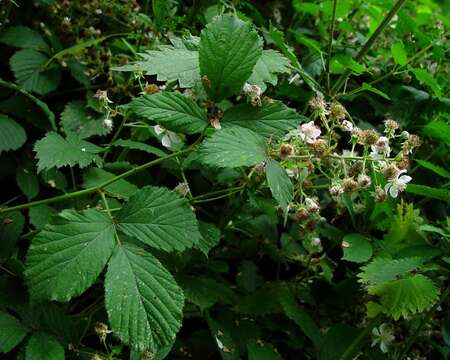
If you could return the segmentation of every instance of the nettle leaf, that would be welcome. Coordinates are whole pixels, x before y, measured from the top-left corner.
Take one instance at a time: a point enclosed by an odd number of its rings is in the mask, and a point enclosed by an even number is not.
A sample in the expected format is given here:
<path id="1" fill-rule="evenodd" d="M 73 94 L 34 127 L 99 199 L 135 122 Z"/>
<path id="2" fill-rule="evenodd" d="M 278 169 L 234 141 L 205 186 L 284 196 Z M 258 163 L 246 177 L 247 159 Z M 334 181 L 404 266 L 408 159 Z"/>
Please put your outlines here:
<path id="1" fill-rule="evenodd" d="M 276 85 L 278 80 L 277 74 L 288 73 L 290 72 L 289 65 L 290 65 L 290 61 L 280 53 L 275 50 L 270 49 L 268 50 L 263 50 L 261 56 L 258 60 L 249 79 L 246 81 L 251 84 L 257 85 L 261 88 L 263 92 L 266 90 L 267 86 L 266 84 Z"/>
<path id="2" fill-rule="evenodd" d="M 212 224 L 200 221 L 199 224 L 199 230 L 201 234 L 200 240 L 196 247 L 201 251 L 202 251 L 205 256 L 208 256 L 209 251 L 219 243 L 221 234 L 220 230 L 216 226 Z"/>
<path id="3" fill-rule="evenodd" d="M 266 176 L 268 184 L 273 196 L 285 212 L 293 197 L 293 193 L 294 187 L 286 171 L 278 162 L 274 160 L 270 160 L 266 166 Z"/>
<path id="4" fill-rule="evenodd" d="M 242 104 L 229 108 L 224 114 L 221 124 L 224 128 L 232 126 L 238 126 L 246 128 L 266 137 L 280 137 L 284 135 L 288 132 L 293 129 L 306 119 L 302 116 L 298 115 L 296 111 L 288 107 L 279 101 L 265 103 L 260 107 L 255 107 L 248 104 Z"/>
<path id="5" fill-rule="evenodd" d="M 342 245 L 343 251 L 343 255 L 342 259 L 345 260 L 360 263 L 368 261 L 372 256 L 372 245 L 366 237 L 359 234 L 347 234 L 343 239 Z"/>
<path id="6" fill-rule="evenodd" d="M 97 154 L 103 150 L 101 148 L 80 138 L 76 134 L 68 133 L 66 140 L 62 136 L 55 132 L 49 132 L 45 137 L 35 143 L 34 150 L 38 159 L 38 170 L 39 172 L 44 169 L 50 169 L 54 167 L 59 168 L 66 165 L 71 166 L 78 165 L 82 168 L 87 166 L 93 162 L 100 166 L 101 162 L 101 158 Z"/>
<path id="7" fill-rule="evenodd" d="M 215 101 L 219 101 L 240 92 L 247 79 L 251 76 L 253 69 L 261 55 L 262 51 L 262 42 L 256 31 L 253 29 L 252 25 L 239 19 L 235 15 L 229 14 L 224 14 L 217 17 L 202 30 L 199 51 L 200 72 L 205 89 L 209 96 Z"/>
<path id="8" fill-rule="evenodd" d="M 117 247 L 109 263 L 105 281 L 105 301 L 111 328 L 121 340 L 135 349 L 142 350 L 150 349 L 154 350 L 171 344 L 181 325 L 184 298 L 183 293 L 176 283 L 172 276 L 160 263 L 155 257 L 139 248 L 129 244 L 124 244 Z"/>
<path id="9" fill-rule="evenodd" d="M 42 95 L 50 92 L 54 90 L 58 87 L 60 81 L 61 73 L 59 66 L 53 64 L 44 69 L 45 65 L 49 59 L 47 56 L 33 49 L 24 49 L 15 53 L 10 59 L 10 65 L 16 79 L 17 83 L 21 85 L 24 89 Z"/>
<path id="10" fill-rule="evenodd" d="M 427 277 L 420 274 L 416 274 L 410 277 L 389 282 L 375 287 L 369 290 L 369 295 L 376 295 L 380 296 L 380 300 L 383 307 L 384 312 L 390 315 L 396 320 L 402 316 L 406 317 L 412 314 L 425 311 L 435 304 L 439 297 L 439 291 L 434 282 Z"/>
<path id="11" fill-rule="evenodd" d="M 127 203 L 125 203 L 117 216 L 117 228 L 126 235 L 133 237 L 146 244 L 165 251 L 182 250 L 192 247 L 199 243 L 201 236 L 198 227 L 198 223 L 187 200 L 176 193 L 164 188 L 148 186 L 142 189 L 131 197 Z"/>
<path id="12" fill-rule="evenodd" d="M 9 28 L 0 34 L 0 42 L 13 47 L 46 51 L 50 50 L 47 44 L 39 33 L 27 27 L 23 26 L 15 26 Z"/>
<path id="13" fill-rule="evenodd" d="M 4 151 L 15 150 L 21 147 L 27 140 L 27 136 L 25 131 L 22 126 L 15 121 L 8 117 L 4 115 L 0 115 L 0 154 Z"/>
<path id="14" fill-rule="evenodd" d="M 61 122 L 63 130 L 66 134 L 73 133 L 77 134 L 80 138 L 84 139 L 96 135 L 102 136 L 107 134 L 112 130 L 107 128 L 103 124 L 103 117 L 96 116 L 96 117 L 89 113 L 86 106 L 82 102 L 74 101 L 66 105 L 61 115 Z"/>
<path id="15" fill-rule="evenodd" d="M 30 339 L 26 347 L 25 360 L 65 360 L 65 351 L 63 346 L 53 337 L 45 333 L 41 332 L 33 335 Z"/>
<path id="16" fill-rule="evenodd" d="M 115 243 L 115 232 L 114 225 L 108 216 L 95 209 L 90 209 L 80 212 L 72 210 L 63 210 L 51 225 L 46 226 L 33 240 L 27 256 L 27 268 L 25 272 L 29 284 L 32 297 L 38 300 L 50 299 L 54 300 L 67 301 L 73 297 L 79 295 L 92 285 L 102 271 L 113 251 Z"/>
<path id="17" fill-rule="evenodd" d="M 212 136 L 207 138 L 202 144 L 199 150 L 199 160 L 204 164 L 214 167 L 228 167 L 230 168 L 244 166 L 252 166 L 260 163 L 266 159 L 266 142 L 264 138 L 254 132 L 244 128 L 236 126 L 216 131 Z"/>
<path id="18" fill-rule="evenodd" d="M 170 130 L 177 132 L 191 134 L 201 132 L 208 124 L 206 112 L 190 98 L 179 93 L 174 93 L 165 92 L 152 95 L 146 95 L 133 99 L 130 105 L 131 110 L 138 115 L 155 122 Z"/>
<path id="19" fill-rule="evenodd" d="M 143 59 L 133 64 L 115 68 L 112 70 L 121 71 L 142 71 L 146 75 L 156 75 L 158 81 L 178 81 L 181 88 L 192 88 L 200 81 L 199 60 L 199 55 L 197 51 L 191 51 L 187 49 L 176 48 L 171 46 L 160 46 L 158 50 L 151 50 L 139 55 Z"/>
<path id="20" fill-rule="evenodd" d="M 9 314 L 4 312 L 0 312 L 0 353 L 7 353 L 20 343 L 26 335 L 28 331 L 16 318 Z"/>

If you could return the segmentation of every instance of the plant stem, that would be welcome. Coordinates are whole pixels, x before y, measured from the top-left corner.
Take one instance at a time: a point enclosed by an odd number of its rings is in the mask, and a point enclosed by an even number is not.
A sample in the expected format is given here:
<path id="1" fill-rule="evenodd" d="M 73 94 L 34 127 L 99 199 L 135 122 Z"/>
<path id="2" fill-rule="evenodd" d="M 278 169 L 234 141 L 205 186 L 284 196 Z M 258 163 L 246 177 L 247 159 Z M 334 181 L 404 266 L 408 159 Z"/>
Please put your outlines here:
<path id="1" fill-rule="evenodd" d="M 124 115 L 120 124 L 118 128 L 114 134 L 112 138 L 107 146 L 103 155 L 103 160 L 104 162 L 106 158 L 112 146 L 112 145 L 117 139 L 126 122 L 126 115 Z"/>
<path id="2" fill-rule="evenodd" d="M 332 46 L 334 33 L 335 25 L 336 14 L 337 4 L 337 0 L 333 0 L 333 5 L 332 16 L 330 24 L 330 32 L 328 48 L 328 53 L 326 65 L 327 83 L 327 91 L 331 90 L 330 89 L 330 66 L 332 54 Z"/>
<path id="3" fill-rule="evenodd" d="M 243 188 L 243 187 L 237 190 L 225 193 L 225 194 L 209 198 L 201 199 L 197 199 L 193 198 L 191 202 L 194 204 L 207 202 L 216 200 L 220 199 L 225 198 L 233 194 L 240 192 Z"/>
<path id="4" fill-rule="evenodd" d="M 394 6 L 374 32 L 366 42 L 360 51 L 359 51 L 354 60 L 358 63 L 361 61 L 387 26 L 394 16 L 395 16 L 406 1 L 407 0 L 397 0 Z M 345 82 L 351 73 L 351 69 L 346 69 L 342 75 L 338 79 L 331 89 L 331 96 L 334 96 L 341 87 Z"/>

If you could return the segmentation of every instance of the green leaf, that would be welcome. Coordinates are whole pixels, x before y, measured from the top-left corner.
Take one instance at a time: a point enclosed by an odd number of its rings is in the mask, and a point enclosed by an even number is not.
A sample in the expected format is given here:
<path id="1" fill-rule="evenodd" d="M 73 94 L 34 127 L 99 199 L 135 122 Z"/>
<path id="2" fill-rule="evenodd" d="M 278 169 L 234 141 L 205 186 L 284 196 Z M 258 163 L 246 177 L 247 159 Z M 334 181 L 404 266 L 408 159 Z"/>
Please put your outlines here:
<path id="1" fill-rule="evenodd" d="M 0 263 L 5 259 L 9 258 L 13 252 L 15 248 L 21 234 L 24 228 L 25 220 L 24 216 L 19 212 L 12 212 L 0 215 Z"/>
<path id="2" fill-rule="evenodd" d="M 40 332 L 33 335 L 30 339 L 26 347 L 26 355 L 25 360 L 65 360 L 65 353 L 64 349 L 61 344 L 57 341 L 51 336 L 45 333 Z"/>
<path id="3" fill-rule="evenodd" d="M 353 71 L 354 73 L 358 75 L 363 73 L 367 71 L 366 67 L 358 63 L 349 55 L 339 55 L 335 58 L 338 63 L 343 65 L 344 67 L 349 69 Z"/>
<path id="4" fill-rule="evenodd" d="M 111 129 L 106 128 L 103 124 L 104 117 L 99 117 L 98 115 L 94 115 L 88 112 L 86 105 L 82 102 L 76 101 L 72 101 L 66 105 L 61 115 L 61 122 L 63 130 L 66 134 L 73 133 L 78 135 L 82 139 L 88 138 L 95 135 L 103 136 L 108 134 L 111 130 Z"/>
<path id="5" fill-rule="evenodd" d="M 165 251 L 182 250 L 190 248 L 199 243 L 201 237 L 198 227 L 198 223 L 187 200 L 181 197 L 176 193 L 164 188 L 148 186 L 133 195 L 128 202 L 124 204 L 121 210 L 117 216 L 118 229 L 128 236 L 131 236 L 144 243 L 151 246 Z"/>
<path id="6" fill-rule="evenodd" d="M 442 95 L 442 91 L 440 86 L 438 83 L 430 73 L 423 69 L 417 68 L 413 69 L 411 69 L 411 70 L 419 81 L 431 88 L 436 97 L 440 98 Z"/>
<path id="7" fill-rule="evenodd" d="M 334 360 L 339 359 L 359 335 L 361 331 L 355 328 L 348 325 L 342 324 L 336 324 L 331 327 L 326 334 L 323 341 L 322 345 L 320 349 L 320 356 L 317 358 L 320 360 Z M 357 354 L 360 347 L 362 346 L 363 342 L 359 342 L 358 344 L 349 355 L 349 357 L 345 357 L 345 360 L 352 359 Z"/>
<path id="8" fill-rule="evenodd" d="M 54 223 L 45 227 L 33 240 L 28 253 L 26 274 L 31 290 L 32 297 L 38 300 L 50 299 L 52 300 L 67 301 L 83 292 L 94 283 L 111 255 L 115 244 L 115 236 L 114 225 L 108 216 L 95 209 L 89 209 L 78 213 L 73 210 L 65 210 L 59 214 Z"/>
<path id="9" fill-rule="evenodd" d="M 212 167 L 229 167 L 252 166 L 260 163 L 266 159 L 266 142 L 264 138 L 253 132 L 244 128 L 235 126 L 213 132 L 215 133 L 212 136 L 207 138 L 202 144 L 199 150 L 199 157 L 201 162 Z"/>
<path id="10" fill-rule="evenodd" d="M 448 202 L 450 203 L 450 190 L 446 189 L 442 189 L 430 187 L 425 185 L 413 184 L 408 184 L 407 189 L 406 187 L 406 192 L 427 197 L 436 199 Z"/>
<path id="11" fill-rule="evenodd" d="M 221 234 L 219 229 L 215 225 L 200 221 L 199 224 L 199 229 L 201 236 L 198 245 L 197 243 L 197 248 L 205 254 L 205 256 L 208 256 L 209 251 L 219 243 Z"/>
<path id="12" fill-rule="evenodd" d="M 450 172 L 444 168 L 438 165 L 437 165 L 425 160 L 415 160 L 418 164 L 435 173 L 441 176 L 446 178 L 450 178 Z"/>
<path id="13" fill-rule="evenodd" d="M 205 110 L 201 108 L 190 98 L 179 93 L 171 92 L 165 92 L 152 95 L 145 95 L 134 99 L 130 104 L 131 110 L 138 115 L 155 122 L 172 131 L 183 133 L 192 134 L 200 132 L 209 124 L 207 118 Z"/>
<path id="14" fill-rule="evenodd" d="M 269 160 L 266 166 L 266 176 L 268 184 L 273 196 L 284 211 L 287 211 L 288 205 L 293 200 L 293 195 L 294 187 L 286 171 L 277 161 L 273 160 Z"/>
<path id="15" fill-rule="evenodd" d="M 428 123 L 423 129 L 424 134 L 433 138 L 441 141 L 449 147 L 450 147 L 450 125 L 447 123 L 443 121 L 435 121 Z"/>
<path id="16" fill-rule="evenodd" d="M 167 156 L 167 153 L 153 146 L 140 142 L 131 140 L 119 139 L 113 143 L 113 146 L 118 146 L 126 148 L 132 150 L 140 150 L 150 154 L 156 155 L 158 157 L 162 157 Z"/>
<path id="17" fill-rule="evenodd" d="M 38 195 L 39 191 L 39 183 L 38 178 L 35 174 L 24 168 L 18 167 L 16 173 L 16 180 L 18 185 L 22 191 L 27 197 L 30 200 Z"/>
<path id="18" fill-rule="evenodd" d="M 394 59 L 395 63 L 402 66 L 406 65 L 408 61 L 407 56 L 404 45 L 402 41 L 399 41 L 391 45 L 391 53 Z"/>
<path id="19" fill-rule="evenodd" d="M 264 342 L 263 344 L 252 343 L 247 345 L 248 355 L 248 360 L 283 360 L 283 358 L 275 349 L 272 344 Z"/>
<path id="20" fill-rule="evenodd" d="M 138 54 L 144 59 L 132 65 L 128 65 L 113 68 L 113 70 L 120 71 L 142 71 L 146 75 L 156 75 L 158 81 L 178 81 L 181 88 L 190 88 L 194 87 L 196 83 L 200 81 L 199 56 L 197 51 L 192 51 L 185 49 L 180 49 L 170 46 L 160 46 L 158 50 L 152 50 L 142 54 Z"/>
<path id="21" fill-rule="evenodd" d="M 121 179 L 105 187 L 103 190 L 111 196 L 128 199 L 139 190 L 137 186 L 123 179 Z M 108 180 L 116 176 L 115 175 L 102 169 L 93 167 L 86 170 L 83 175 L 84 180 L 83 185 L 84 188 L 89 188 L 95 186 Z"/>
<path id="22" fill-rule="evenodd" d="M 4 151 L 15 150 L 19 148 L 24 144 L 27 139 L 26 133 L 22 126 L 15 121 L 4 115 L 0 115 L 0 154 Z"/>
<path id="23" fill-rule="evenodd" d="M 45 69 L 44 67 L 48 60 L 48 57 L 38 51 L 31 49 L 25 49 L 17 52 L 10 58 L 10 65 L 16 79 L 17 83 L 21 85 L 24 89 L 42 95 L 50 92 L 54 90 L 58 87 L 60 81 L 61 73 L 59 66 L 53 65 Z"/>
<path id="24" fill-rule="evenodd" d="M 360 263 L 368 261 L 372 256 L 372 245 L 366 237 L 359 234 L 347 234 L 343 239 L 342 245 L 343 249 L 343 255 L 342 259 L 353 262 Z"/>
<path id="25" fill-rule="evenodd" d="M 7 29 L 0 34 L 0 42 L 5 44 L 9 46 L 26 49 L 30 49 L 48 51 L 49 47 L 40 34 L 33 30 L 27 27 L 23 26 L 15 26 Z"/>
<path id="26" fill-rule="evenodd" d="M 263 50 L 261 56 L 258 60 L 249 79 L 247 81 L 251 84 L 258 85 L 262 89 L 263 93 L 267 88 L 266 84 L 276 85 L 278 80 L 277 74 L 288 73 L 290 72 L 289 66 L 290 64 L 289 60 L 276 50 L 268 49 L 270 50 Z"/>
<path id="27" fill-rule="evenodd" d="M 56 210 L 52 208 L 47 205 L 38 205 L 40 206 L 35 206 L 30 208 L 29 210 L 29 214 L 30 222 L 37 230 L 42 230 L 45 226 L 45 225 L 49 224 L 52 216 L 56 214 Z"/>
<path id="28" fill-rule="evenodd" d="M 380 296 L 380 300 L 383 307 L 384 312 L 390 315 L 396 320 L 402 316 L 406 317 L 426 310 L 436 303 L 439 298 L 439 291 L 435 284 L 427 277 L 420 274 L 415 274 L 408 278 L 396 280 L 377 286 L 369 290 L 369 295 L 376 295 Z"/>
<path id="29" fill-rule="evenodd" d="M 16 318 L 12 316 L 7 313 L 0 311 L 0 353 L 7 353 L 20 343 L 27 334 L 27 330 Z"/>
<path id="30" fill-rule="evenodd" d="M 260 107 L 255 107 L 248 104 L 241 104 L 232 107 L 225 111 L 221 124 L 224 128 L 232 126 L 238 126 L 246 128 L 266 137 L 281 137 L 301 123 L 305 118 L 297 114 L 296 111 L 286 106 L 281 101 L 275 101 L 271 103 L 266 102 Z"/>
<path id="31" fill-rule="evenodd" d="M 384 98 L 388 100 L 390 100 L 390 97 L 385 93 L 369 84 L 364 82 L 361 87 L 364 90 L 369 91 L 383 97 Z"/>
<path id="32" fill-rule="evenodd" d="M 39 172 L 45 169 L 50 169 L 54 167 L 59 168 L 66 165 L 71 166 L 79 165 L 81 168 L 85 167 L 94 162 L 99 166 L 101 163 L 101 158 L 96 154 L 102 151 L 101 148 L 80 138 L 72 133 L 68 134 L 66 139 L 55 132 L 49 132 L 45 137 L 35 143 L 34 150 L 38 159 L 38 170 Z"/>
<path id="33" fill-rule="evenodd" d="M 395 260 L 387 258 L 376 258 L 367 265 L 361 268 L 363 271 L 358 274 L 359 281 L 366 284 L 370 287 L 376 286 L 393 280 L 400 276 L 408 273 L 419 268 L 422 264 L 422 259 L 415 257 L 410 258 L 404 258 Z"/>
<path id="34" fill-rule="evenodd" d="M 252 28 L 251 24 L 245 22 L 239 19 L 235 15 L 229 14 L 223 14 L 211 22 L 202 30 L 199 51 L 200 72 L 205 89 L 209 96 L 215 101 L 219 101 L 236 94 L 240 92 L 247 79 L 251 76 L 253 69 L 262 53 L 262 42 L 256 31 Z"/>
<path id="35" fill-rule="evenodd" d="M 111 327 L 115 334 L 125 343 L 138 350 L 156 350 L 172 343 L 181 325 L 184 298 L 183 293 L 176 283 L 172 276 L 160 263 L 157 259 L 147 252 L 130 244 L 124 244 L 117 247 L 109 263 L 105 281 L 105 303 Z"/>

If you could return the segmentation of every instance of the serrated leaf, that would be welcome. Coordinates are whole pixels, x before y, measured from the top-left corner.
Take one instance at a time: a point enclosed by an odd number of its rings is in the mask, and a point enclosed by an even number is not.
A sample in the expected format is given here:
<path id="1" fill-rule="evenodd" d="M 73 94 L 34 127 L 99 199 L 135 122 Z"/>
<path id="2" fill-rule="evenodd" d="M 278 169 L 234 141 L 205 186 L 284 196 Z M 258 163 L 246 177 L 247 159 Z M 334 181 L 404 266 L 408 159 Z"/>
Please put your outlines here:
<path id="1" fill-rule="evenodd" d="M 368 261 L 372 256 L 372 246 L 367 238 L 359 234 L 348 234 L 344 236 L 342 244 L 343 251 L 343 255 L 342 259 L 345 260 L 360 263 Z"/>
<path id="2" fill-rule="evenodd" d="M 176 283 L 172 276 L 160 263 L 155 257 L 139 248 L 129 244 L 124 244 L 117 247 L 109 263 L 105 281 L 105 302 L 111 327 L 115 334 L 125 343 L 138 350 L 155 350 L 172 343 L 181 325 L 184 298 L 183 293 Z"/>
<path id="3" fill-rule="evenodd" d="M 208 124 L 207 118 L 205 110 L 201 108 L 190 98 L 179 93 L 171 92 L 165 92 L 152 95 L 145 95 L 134 99 L 130 104 L 130 109 L 136 114 L 161 125 L 165 128 L 176 132 L 190 134 L 201 132 Z"/>
<path id="4" fill-rule="evenodd" d="M 121 179 L 105 187 L 103 190 L 111 196 L 128 199 L 139 190 L 137 186 L 123 179 Z M 93 167 L 86 170 L 83 175 L 84 180 L 83 185 L 84 188 L 89 188 L 95 186 L 108 180 L 116 176 L 115 175 L 102 169 Z"/>
<path id="5" fill-rule="evenodd" d="M 264 138 L 257 134 L 247 129 L 236 126 L 228 128 L 216 131 L 212 136 L 207 138 L 202 144 L 199 150 L 199 158 L 202 163 L 214 167 L 228 167 L 230 168 L 244 166 L 252 166 L 260 163 L 266 159 L 266 142 Z"/>
<path id="6" fill-rule="evenodd" d="M 262 51 L 262 41 L 250 24 L 243 21 L 231 14 L 224 14 L 217 17 L 202 30 L 200 39 L 199 53 L 200 73 L 203 79 L 205 89 L 209 96 L 215 101 L 219 101 L 240 92 L 247 79 L 251 76 L 253 69 L 261 55 Z"/>
<path id="7" fill-rule="evenodd" d="M 359 281 L 366 284 L 370 287 L 382 284 L 396 279 L 397 277 L 408 273 L 419 268 L 422 264 L 422 259 L 415 257 L 410 258 L 395 259 L 383 258 L 376 258 L 367 265 L 361 268 L 363 271 L 358 274 Z"/>
<path id="8" fill-rule="evenodd" d="M 24 168 L 18 167 L 16 173 L 16 180 L 18 185 L 22 191 L 27 197 L 30 200 L 38 195 L 39 191 L 39 183 L 38 178 L 35 174 Z"/>
<path id="9" fill-rule="evenodd" d="M 281 137 L 300 124 L 305 118 L 297 114 L 296 111 L 286 106 L 281 101 L 275 101 L 270 103 L 265 103 L 260 107 L 255 107 L 248 104 L 241 104 L 232 107 L 225 111 L 221 124 L 224 128 L 232 126 L 238 126 L 246 128 L 266 137 Z"/>
<path id="10" fill-rule="evenodd" d="M 402 41 L 399 41 L 391 45 L 391 53 L 394 59 L 395 63 L 402 66 L 406 65 L 408 61 L 407 56 L 404 45 Z"/>
<path id="11" fill-rule="evenodd" d="M 435 284 L 427 277 L 420 274 L 416 274 L 408 278 L 396 280 L 377 286 L 369 290 L 369 295 L 376 295 L 380 296 L 380 300 L 383 307 L 384 312 L 390 315 L 396 320 L 402 316 L 404 317 L 428 310 L 439 298 L 439 291 Z"/>
<path id="12" fill-rule="evenodd" d="M 27 329 L 14 317 L 5 312 L 0 312 L 0 353 L 7 353 L 20 343 L 27 333 Z"/>
<path id="13" fill-rule="evenodd" d="M 95 116 L 87 111 L 85 104 L 77 101 L 72 101 L 66 105 L 61 115 L 61 122 L 63 130 L 66 134 L 73 133 L 78 135 L 82 139 L 88 138 L 95 135 L 103 136 L 108 134 L 111 130 L 107 128 L 103 125 L 103 117 Z"/>
<path id="14" fill-rule="evenodd" d="M 56 210 L 52 208 L 47 205 L 39 205 L 37 206 L 31 207 L 29 210 L 29 215 L 30 223 L 38 230 L 42 230 L 45 226 L 45 225 L 49 224 L 52 216 L 56 214 Z"/>
<path id="15" fill-rule="evenodd" d="M 417 79 L 418 80 L 422 83 L 430 87 L 436 97 L 440 98 L 442 95 L 442 90 L 439 84 L 436 80 L 427 70 L 418 68 L 414 68 L 416 69 L 411 69 Z"/>
<path id="16" fill-rule="evenodd" d="M 49 335 L 45 333 L 40 332 L 33 335 L 30 339 L 26 347 L 26 351 L 25 360 L 65 360 L 65 352 L 63 347 L 56 339 Z"/>
<path id="17" fill-rule="evenodd" d="M 19 48 L 39 50 L 48 51 L 49 49 L 47 44 L 39 33 L 27 27 L 23 26 L 15 26 L 7 29 L 0 34 L 0 42 L 10 46 Z"/>
<path id="18" fill-rule="evenodd" d="M 27 136 L 25 131 L 22 126 L 15 121 L 4 115 L 0 115 L 0 154 L 4 151 L 15 150 L 21 147 L 25 143 Z"/>
<path id="19" fill-rule="evenodd" d="M 262 344 L 252 343 L 247 345 L 248 355 L 248 360 L 283 360 L 283 358 L 275 349 L 272 344 L 265 342 Z"/>
<path id="20" fill-rule="evenodd" d="M 292 201 L 293 197 L 293 193 L 294 187 L 286 171 L 277 161 L 273 160 L 269 160 L 266 166 L 266 174 L 267 182 L 271 191 L 272 195 L 277 201 L 283 210 L 286 211 L 290 202 Z"/>
<path id="21" fill-rule="evenodd" d="M 415 160 L 418 164 L 427 169 L 441 176 L 446 178 L 450 178 L 450 171 L 449 171 L 444 168 L 440 166 L 425 160 Z"/>
<path id="22" fill-rule="evenodd" d="M 38 159 L 38 171 L 54 168 L 54 167 L 59 168 L 66 165 L 71 166 L 78 165 L 82 168 L 87 166 L 93 162 L 100 166 L 101 162 L 101 158 L 96 154 L 102 151 L 101 148 L 80 138 L 76 135 L 71 133 L 67 135 L 66 140 L 60 135 L 55 132 L 49 132 L 45 137 L 35 143 L 34 150 Z"/>
<path id="23" fill-rule="evenodd" d="M 96 280 L 112 253 L 115 243 L 115 232 L 113 223 L 107 215 L 95 209 L 90 209 L 80 212 L 72 210 L 63 210 L 51 225 L 46 226 L 33 240 L 27 256 L 27 268 L 25 272 L 29 284 L 32 297 L 38 300 L 49 299 L 63 301 L 67 301 L 73 297 L 81 294 Z"/>
<path id="24" fill-rule="evenodd" d="M 21 85 L 24 89 L 42 95 L 50 92 L 56 89 L 59 85 L 61 74 L 60 68 L 54 64 L 44 69 L 45 64 L 49 60 L 47 56 L 33 49 L 25 49 L 17 52 L 10 58 L 10 65 L 16 79 L 17 83 Z"/>
<path id="25" fill-rule="evenodd" d="M 133 150 L 139 150 L 161 157 L 167 156 L 167 153 L 153 146 L 143 143 L 136 141 L 126 139 L 117 139 L 113 144 L 113 146 L 118 146 Z"/>
<path id="26" fill-rule="evenodd" d="M 113 70 L 120 71 L 141 71 L 148 75 L 156 75 L 158 81 L 178 81 L 181 88 L 192 88 L 196 83 L 200 81 L 199 58 L 198 51 L 192 51 L 185 49 L 181 49 L 170 46 L 160 46 L 158 50 L 151 50 L 139 55 L 144 59 L 131 65 L 127 65 L 113 68 Z"/>
<path id="27" fill-rule="evenodd" d="M 215 225 L 200 221 L 199 224 L 199 230 L 201 234 L 201 237 L 196 247 L 206 255 L 204 256 L 208 256 L 209 251 L 219 243 L 221 234 L 219 229 Z"/>
<path id="28" fill-rule="evenodd" d="M 118 229 L 127 235 L 133 237 L 142 242 L 148 245 L 165 251 L 182 250 L 192 247 L 199 243 L 201 237 L 198 227 L 198 223 L 187 200 L 181 197 L 176 193 L 165 188 L 148 186 L 143 188 L 132 196 L 127 203 L 125 203 L 117 216 Z"/>
<path id="29" fill-rule="evenodd" d="M 270 50 L 263 50 L 261 56 L 258 60 L 249 79 L 246 81 L 251 84 L 257 85 L 261 88 L 263 92 L 266 90 L 267 86 L 266 84 L 276 85 L 278 80 L 277 74 L 288 73 L 290 72 L 289 66 L 290 64 L 289 60 L 276 50 L 268 49 Z"/>

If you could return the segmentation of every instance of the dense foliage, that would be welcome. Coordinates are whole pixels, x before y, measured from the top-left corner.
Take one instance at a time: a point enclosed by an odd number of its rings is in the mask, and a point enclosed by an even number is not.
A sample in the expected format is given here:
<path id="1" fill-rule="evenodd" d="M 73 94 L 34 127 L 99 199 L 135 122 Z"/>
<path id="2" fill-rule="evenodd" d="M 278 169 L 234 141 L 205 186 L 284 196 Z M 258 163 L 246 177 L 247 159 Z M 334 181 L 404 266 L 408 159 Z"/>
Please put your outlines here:
<path id="1" fill-rule="evenodd" d="M 69 359 L 240 359 L 261 360 L 300 359 L 448 359 L 450 354 L 450 315 L 448 311 L 450 164 L 449 4 L 435 0 L 328 0 L 324 1 L 176 0 L 7 0 L 0 2 L 0 155 L 2 192 L 0 196 L 0 355 L 2 359 L 50 360 Z"/>

